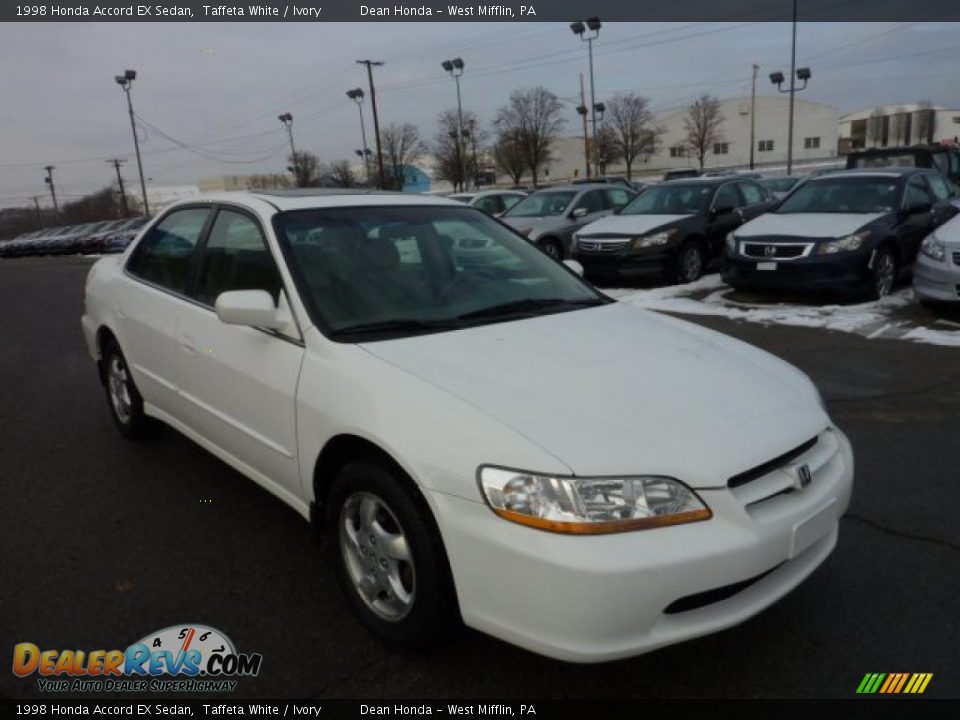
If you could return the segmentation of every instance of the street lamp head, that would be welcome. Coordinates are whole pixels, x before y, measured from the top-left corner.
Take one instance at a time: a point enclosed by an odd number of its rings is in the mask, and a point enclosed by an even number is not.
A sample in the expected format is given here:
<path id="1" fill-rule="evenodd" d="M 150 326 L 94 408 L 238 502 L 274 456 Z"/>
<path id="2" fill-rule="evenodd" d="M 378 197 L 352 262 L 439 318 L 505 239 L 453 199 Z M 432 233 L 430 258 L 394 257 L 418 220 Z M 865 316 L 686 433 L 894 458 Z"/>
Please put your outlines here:
<path id="1" fill-rule="evenodd" d="M 570 28 L 573 33 L 577 35 L 583 35 L 586 29 L 584 23 L 578 21 L 570 24 Z"/>
<path id="2" fill-rule="evenodd" d="M 460 70 L 463 70 L 464 66 L 464 62 L 461 58 L 457 57 L 451 61 L 453 68 Z"/>
<path id="3" fill-rule="evenodd" d="M 594 110 L 602 115 L 605 111 L 605 105 L 603 102 L 599 102 L 594 104 Z"/>
<path id="4" fill-rule="evenodd" d="M 137 74 L 135 70 L 127 69 L 124 74 L 125 80 L 132 81 L 136 79 Z"/>
<path id="5" fill-rule="evenodd" d="M 126 85 L 128 81 L 127 80 L 123 75 L 116 75 L 115 78 L 116 83 L 122 86 Z"/>
<path id="6" fill-rule="evenodd" d="M 769 76 L 771 83 L 778 85 L 782 84 L 784 80 L 784 76 L 782 72 L 777 71 L 770 74 Z"/>
<path id="7" fill-rule="evenodd" d="M 579 105 L 576 109 L 577 113 L 581 115 L 586 115 L 588 111 L 586 106 L 584 105 Z"/>
<path id="8" fill-rule="evenodd" d="M 284 123 L 292 122 L 293 117 L 291 113 L 287 112 L 280 115 L 278 117 L 279 120 Z"/>
<path id="9" fill-rule="evenodd" d="M 359 103 L 363 101 L 364 95 L 364 91 L 360 88 L 356 88 L 346 92 L 347 97 Z"/>
<path id="10" fill-rule="evenodd" d="M 602 24 L 597 16 L 587 19 L 586 23 L 588 28 L 592 31 L 597 32 L 602 26 Z"/>
<path id="11" fill-rule="evenodd" d="M 446 60 L 441 63 L 443 69 L 447 72 L 452 72 L 453 68 L 453 64 L 450 60 Z"/>
<path id="12" fill-rule="evenodd" d="M 804 81 L 809 80 L 811 76 L 811 72 L 809 67 L 801 67 L 796 70 L 796 74 L 798 79 Z"/>

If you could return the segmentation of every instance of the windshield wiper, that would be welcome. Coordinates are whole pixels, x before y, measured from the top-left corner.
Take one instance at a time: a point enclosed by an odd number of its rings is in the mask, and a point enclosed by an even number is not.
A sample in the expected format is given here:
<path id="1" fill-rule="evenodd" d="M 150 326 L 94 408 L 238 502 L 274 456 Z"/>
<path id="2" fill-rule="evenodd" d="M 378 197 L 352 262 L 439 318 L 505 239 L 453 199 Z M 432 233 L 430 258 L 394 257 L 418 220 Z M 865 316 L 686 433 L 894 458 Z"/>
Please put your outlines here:
<path id="1" fill-rule="evenodd" d="M 358 324 L 332 330 L 330 334 L 336 336 L 370 333 L 388 333 L 397 332 L 401 333 L 412 332 L 431 332 L 439 330 L 460 327 L 459 323 L 444 321 L 421 320 L 409 318 L 394 318 L 384 320 Z"/>
<path id="2" fill-rule="evenodd" d="M 467 320 L 536 313 L 541 310 L 563 310 L 594 306 L 606 304 L 608 301 L 598 298 L 592 298 L 577 300 L 571 300 L 559 298 L 546 298 L 536 299 L 528 298 L 504 303 L 473 311 L 457 316 L 461 320 Z"/>

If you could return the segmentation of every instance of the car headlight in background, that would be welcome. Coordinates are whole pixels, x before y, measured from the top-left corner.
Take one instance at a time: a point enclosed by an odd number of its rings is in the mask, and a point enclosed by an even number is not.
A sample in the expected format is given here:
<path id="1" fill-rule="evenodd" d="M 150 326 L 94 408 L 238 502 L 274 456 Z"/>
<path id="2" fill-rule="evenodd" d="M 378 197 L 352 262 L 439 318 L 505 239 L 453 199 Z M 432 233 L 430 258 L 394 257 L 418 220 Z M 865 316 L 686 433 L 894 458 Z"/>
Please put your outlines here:
<path id="1" fill-rule="evenodd" d="M 677 231 L 673 229 L 668 230 L 634 238 L 631 243 L 631 250 L 637 250 L 646 249 L 652 247 L 664 246 L 673 238 Z"/>
<path id="2" fill-rule="evenodd" d="M 726 235 L 725 242 L 725 246 L 728 253 L 731 256 L 736 254 L 736 239 L 733 230 Z"/>
<path id="3" fill-rule="evenodd" d="M 484 497 L 496 514 L 507 520 L 547 531 L 571 534 L 601 534 L 640 530 L 706 520 L 712 516 L 711 512 L 695 493 L 678 480 L 660 476 L 614 477 L 596 477 L 588 478 L 543 476 L 522 471 L 485 466 L 479 470 L 479 483 Z"/>
<path id="4" fill-rule="evenodd" d="M 936 230 L 923 240 L 920 247 L 921 252 L 932 259 L 939 261 L 943 261 L 946 254 L 944 241 L 937 236 Z"/>
<path id="5" fill-rule="evenodd" d="M 827 254 L 833 254 L 841 252 L 849 252 L 858 250 L 863 247 L 866 241 L 869 237 L 870 233 L 865 231 L 853 234 L 840 238 L 822 242 L 818 250 L 818 254 L 822 255 Z"/>

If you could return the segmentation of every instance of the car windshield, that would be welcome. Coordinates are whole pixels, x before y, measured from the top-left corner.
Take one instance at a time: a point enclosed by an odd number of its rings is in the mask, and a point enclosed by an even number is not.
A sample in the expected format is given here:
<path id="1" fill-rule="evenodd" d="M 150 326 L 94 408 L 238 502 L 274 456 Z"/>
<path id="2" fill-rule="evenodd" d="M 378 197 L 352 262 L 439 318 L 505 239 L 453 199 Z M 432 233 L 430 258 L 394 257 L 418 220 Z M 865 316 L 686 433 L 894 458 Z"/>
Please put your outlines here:
<path id="1" fill-rule="evenodd" d="M 577 194 L 571 191 L 543 191 L 531 194 L 518 203 L 504 215 L 508 217 L 530 217 L 557 216 L 562 215 Z"/>
<path id="2" fill-rule="evenodd" d="M 714 186 L 700 183 L 673 183 L 653 186 L 637 197 L 622 210 L 621 215 L 648 214 L 696 214 L 706 209 L 710 201 Z"/>
<path id="3" fill-rule="evenodd" d="M 826 176 L 822 179 L 811 181 L 799 188 L 784 201 L 777 210 L 777 214 L 802 213 L 841 213 L 864 214 L 892 212 L 897 205 L 899 194 L 899 185 L 896 178 L 880 177 L 862 177 L 858 178 Z"/>
<path id="4" fill-rule="evenodd" d="M 775 178 L 762 180 L 761 183 L 768 189 L 773 192 L 787 192 L 797 183 L 798 179 L 790 177 L 786 177 L 782 178 Z"/>
<path id="5" fill-rule="evenodd" d="M 277 215 L 273 223 L 300 291 L 316 319 L 332 338 L 349 342 L 448 330 L 477 324 L 570 310 L 609 301 L 557 262 L 485 214 L 472 208 L 428 207 L 364 207 L 288 211 Z"/>

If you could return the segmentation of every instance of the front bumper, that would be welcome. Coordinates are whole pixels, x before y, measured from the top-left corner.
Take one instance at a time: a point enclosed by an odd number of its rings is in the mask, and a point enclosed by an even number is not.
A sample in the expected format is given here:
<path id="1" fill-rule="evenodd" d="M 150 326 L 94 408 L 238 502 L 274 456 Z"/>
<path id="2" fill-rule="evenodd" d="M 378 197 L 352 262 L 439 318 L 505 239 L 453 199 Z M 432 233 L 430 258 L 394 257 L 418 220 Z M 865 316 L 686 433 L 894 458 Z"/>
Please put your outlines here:
<path id="1" fill-rule="evenodd" d="M 948 247 L 945 259 L 941 261 L 934 260 L 923 253 L 918 253 L 913 272 L 913 286 L 915 294 L 921 299 L 929 301 L 941 302 L 960 303 L 960 262 L 955 261 L 960 258 L 960 248 Z"/>
<path id="2" fill-rule="evenodd" d="M 838 540 L 838 520 L 849 504 L 853 478 L 853 458 L 849 442 L 840 430 L 832 428 L 822 433 L 816 444 L 793 462 L 809 464 L 815 476 L 806 489 L 756 501 L 756 495 L 788 480 L 780 468 L 738 489 L 721 488 L 697 491 L 715 514 L 709 521 L 652 530 L 597 536 L 566 536 L 523 527 L 498 518 L 485 505 L 440 493 L 431 494 L 453 573 L 463 619 L 467 625 L 543 655 L 572 662 L 600 662 L 636 655 L 673 643 L 715 632 L 746 620 L 787 594 L 827 558 Z"/>
<path id="3" fill-rule="evenodd" d="M 724 256 L 721 273 L 725 283 L 738 287 L 757 288 L 775 288 L 801 291 L 806 290 L 858 290 L 870 281 L 869 264 L 872 252 L 858 251 L 831 255 L 813 255 L 803 258 L 767 261 L 761 258 L 753 258 L 740 255 L 732 257 L 728 254 Z M 771 262 L 776 269 L 761 269 L 765 264 L 768 268 Z"/>
<path id="4" fill-rule="evenodd" d="M 589 277 L 651 278 L 663 276 L 675 265 L 675 249 L 631 252 L 627 250 L 611 251 L 587 251 L 574 244 L 573 258 L 583 265 L 585 274 Z"/>

